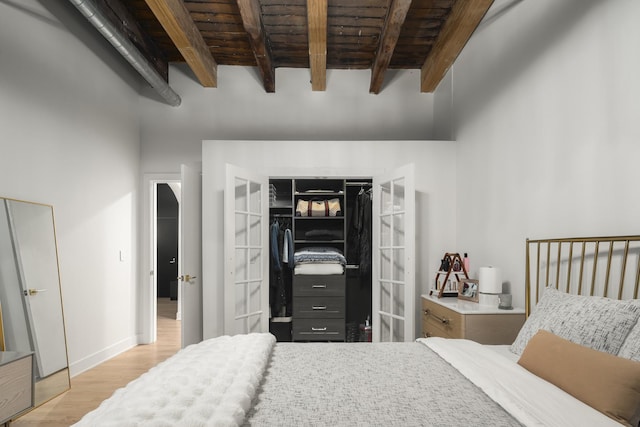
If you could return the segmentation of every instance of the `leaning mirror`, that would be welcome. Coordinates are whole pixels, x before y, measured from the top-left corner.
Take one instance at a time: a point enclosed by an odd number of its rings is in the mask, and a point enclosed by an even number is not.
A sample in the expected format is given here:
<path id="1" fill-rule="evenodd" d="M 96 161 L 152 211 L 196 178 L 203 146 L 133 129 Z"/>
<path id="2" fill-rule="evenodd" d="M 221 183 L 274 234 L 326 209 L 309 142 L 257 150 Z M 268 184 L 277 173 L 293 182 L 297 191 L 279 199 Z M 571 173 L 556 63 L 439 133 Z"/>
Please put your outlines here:
<path id="1" fill-rule="evenodd" d="M 34 352 L 35 407 L 70 389 L 70 381 L 60 282 L 53 210 L 52 206 L 4 198 L 0 198 L 0 326 L 0 349 L 7 351 Z"/>

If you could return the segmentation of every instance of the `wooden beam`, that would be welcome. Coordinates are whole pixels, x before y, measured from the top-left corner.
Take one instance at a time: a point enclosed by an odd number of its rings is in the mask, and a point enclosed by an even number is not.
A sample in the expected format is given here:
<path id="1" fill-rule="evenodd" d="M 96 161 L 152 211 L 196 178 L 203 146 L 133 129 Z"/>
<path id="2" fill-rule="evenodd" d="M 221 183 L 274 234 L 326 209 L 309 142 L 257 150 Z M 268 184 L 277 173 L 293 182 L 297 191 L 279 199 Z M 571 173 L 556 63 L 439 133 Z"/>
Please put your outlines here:
<path id="1" fill-rule="evenodd" d="M 370 87 L 369 92 L 377 94 L 380 92 L 384 79 L 384 75 L 389 65 L 403 25 L 412 0 L 391 0 L 390 8 L 386 18 L 380 42 L 372 68 Z"/>
<path id="2" fill-rule="evenodd" d="M 443 25 L 439 35 L 421 69 L 421 92 L 433 92 L 462 50 L 493 2 L 493 0 L 457 0 L 454 4 L 449 16 Z"/>
<path id="3" fill-rule="evenodd" d="M 309 60 L 311 76 L 312 91 L 322 91 L 326 90 L 326 65 L 327 43 L 327 20 L 328 0 L 307 0 L 308 44 L 309 42 Z"/>
<path id="4" fill-rule="evenodd" d="M 263 84 L 266 92 L 271 93 L 275 92 L 275 72 L 271 55 L 266 38 L 262 23 L 259 0 L 236 0 L 242 17 L 244 27 L 249 36 L 252 49 L 263 80 Z"/>
<path id="5" fill-rule="evenodd" d="M 217 87 L 217 64 L 197 27 L 193 21 L 182 0 L 145 0 L 148 5 L 188 64 L 202 85 L 206 87 Z"/>

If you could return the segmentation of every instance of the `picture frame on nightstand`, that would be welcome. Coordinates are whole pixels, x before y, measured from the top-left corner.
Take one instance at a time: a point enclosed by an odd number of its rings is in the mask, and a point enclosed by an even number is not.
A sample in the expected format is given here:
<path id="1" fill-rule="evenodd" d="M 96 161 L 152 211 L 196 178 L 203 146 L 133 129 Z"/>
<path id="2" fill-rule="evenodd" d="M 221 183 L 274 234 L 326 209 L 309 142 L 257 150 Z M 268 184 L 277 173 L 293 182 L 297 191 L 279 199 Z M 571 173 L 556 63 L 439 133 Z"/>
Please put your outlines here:
<path id="1" fill-rule="evenodd" d="M 458 299 L 460 299 L 475 302 L 477 303 L 479 300 L 478 289 L 479 285 L 479 281 L 475 279 L 462 279 L 458 285 Z"/>

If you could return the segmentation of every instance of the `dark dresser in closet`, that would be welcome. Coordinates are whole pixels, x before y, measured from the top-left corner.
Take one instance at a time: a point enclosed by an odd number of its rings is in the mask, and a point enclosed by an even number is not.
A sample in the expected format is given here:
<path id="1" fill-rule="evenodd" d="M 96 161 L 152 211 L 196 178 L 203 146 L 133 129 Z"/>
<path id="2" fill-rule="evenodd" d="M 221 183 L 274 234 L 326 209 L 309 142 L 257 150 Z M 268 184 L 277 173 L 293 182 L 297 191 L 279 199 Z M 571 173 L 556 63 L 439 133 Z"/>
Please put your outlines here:
<path id="1" fill-rule="evenodd" d="M 342 275 L 295 275 L 293 283 L 293 340 L 320 340 L 324 341 L 335 340 L 345 341 L 345 316 L 346 312 L 345 291 L 345 274 Z"/>

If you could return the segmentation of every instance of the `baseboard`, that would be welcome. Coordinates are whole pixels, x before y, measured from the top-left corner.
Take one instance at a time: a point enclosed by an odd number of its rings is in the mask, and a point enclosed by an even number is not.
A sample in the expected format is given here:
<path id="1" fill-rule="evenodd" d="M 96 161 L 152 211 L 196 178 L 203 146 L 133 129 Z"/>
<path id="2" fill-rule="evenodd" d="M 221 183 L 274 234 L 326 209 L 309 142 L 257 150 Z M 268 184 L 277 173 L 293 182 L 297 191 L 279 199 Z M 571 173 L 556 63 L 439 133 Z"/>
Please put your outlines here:
<path id="1" fill-rule="evenodd" d="M 71 378 L 82 373 L 116 356 L 136 346 L 138 343 L 136 336 L 132 336 L 114 344 L 104 349 L 71 364 L 69 370 Z"/>

